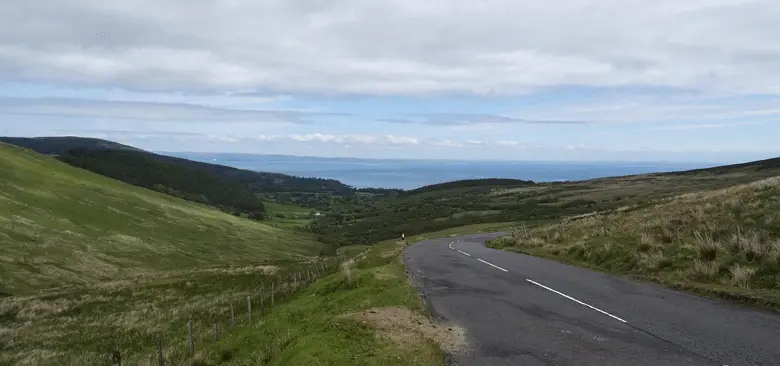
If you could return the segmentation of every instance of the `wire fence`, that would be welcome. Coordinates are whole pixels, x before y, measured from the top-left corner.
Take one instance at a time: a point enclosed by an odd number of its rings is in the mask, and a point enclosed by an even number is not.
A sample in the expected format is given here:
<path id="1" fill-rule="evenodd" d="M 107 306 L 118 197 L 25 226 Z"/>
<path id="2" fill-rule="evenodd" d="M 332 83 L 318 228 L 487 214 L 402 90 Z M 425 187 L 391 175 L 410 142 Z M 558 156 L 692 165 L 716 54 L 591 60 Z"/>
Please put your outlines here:
<path id="1" fill-rule="evenodd" d="M 195 358 L 198 350 L 211 343 L 217 342 L 239 327 L 256 325 L 273 308 L 292 299 L 316 280 L 339 271 L 343 263 L 348 259 L 344 256 L 337 256 L 315 262 L 291 266 L 277 274 L 271 275 L 252 293 L 239 301 L 231 301 L 227 304 L 215 304 L 213 311 L 193 310 L 188 317 L 182 317 L 187 320 L 175 319 L 166 325 L 161 325 L 161 329 L 149 333 L 149 349 L 129 348 L 125 349 L 117 348 L 110 350 L 110 366 L 123 366 L 123 359 L 146 360 L 151 365 L 179 364 Z"/>

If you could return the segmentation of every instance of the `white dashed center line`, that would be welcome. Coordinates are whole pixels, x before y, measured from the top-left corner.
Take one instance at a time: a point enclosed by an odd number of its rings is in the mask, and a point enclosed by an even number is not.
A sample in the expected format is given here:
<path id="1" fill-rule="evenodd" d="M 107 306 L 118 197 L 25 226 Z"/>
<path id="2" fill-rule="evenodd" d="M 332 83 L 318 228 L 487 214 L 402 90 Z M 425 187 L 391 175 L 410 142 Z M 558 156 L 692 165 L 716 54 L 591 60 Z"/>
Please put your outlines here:
<path id="1" fill-rule="evenodd" d="M 560 292 L 529 279 L 525 280 L 535 285 L 564 297 L 579 304 L 590 308 L 624 323 L 627 323 L 627 321 L 595 307 L 585 303 L 572 297 Z"/>
<path id="2" fill-rule="evenodd" d="M 505 269 L 495 265 L 491 263 L 486 261 L 479 258 L 476 258 L 480 261 L 493 267 L 503 271 L 506 272 L 508 272 L 509 271 Z"/>
<path id="3" fill-rule="evenodd" d="M 617 320 L 624 323 L 627 323 L 627 321 L 623 319 L 576 299 L 563 293 L 541 284 L 530 279 L 526 279 L 526 281 L 563 297 L 601 313 Z M 475 258 L 479 261 L 486 264 L 491 266 L 504 272 L 509 272 L 508 270 L 486 261 L 480 258 Z M 449 243 L 449 248 L 467 256 L 472 257 L 472 255 L 460 250 L 453 247 L 453 244 L 457 241 L 453 241 Z"/>

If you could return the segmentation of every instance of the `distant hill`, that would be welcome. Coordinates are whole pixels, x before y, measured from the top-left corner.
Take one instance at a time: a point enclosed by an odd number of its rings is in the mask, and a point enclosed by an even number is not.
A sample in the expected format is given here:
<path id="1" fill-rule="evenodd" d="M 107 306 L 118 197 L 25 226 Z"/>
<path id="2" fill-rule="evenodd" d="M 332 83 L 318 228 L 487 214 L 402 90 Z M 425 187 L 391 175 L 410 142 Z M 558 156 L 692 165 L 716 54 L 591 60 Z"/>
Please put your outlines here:
<path id="1" fill-rule="evenodd" d="M 413 194 L 443 190 L 465 188 L 481 188 L 490 187 L 513 186 L 532 185 L 536 182 L 525 180 L 493 178 L 489 178 L 485 179 L 480 179 L 462 180 L 424 186 L 416 189 L 405 192 L 408 194 Z"/>
<path id="2" fill-rule="evenodd" d="M 6 143 L 30 149 L 43 154 L 52 155 L 59 155 L 64 154 L 73 149 L 103 150 L 104 149 L 115 150 L 144 151 L 140 149 L 114 142 L 100 139 L 68 136 L 63 137 L 38 137 L 34 138 L 14 137 L 0 137 L 0 142 Z"/>
<path id="3" fill-rule="evenodd" d="M 253 191 L 260 193 L 289 192 L 320 193 L 329 193 L 339 195 L 352 195 L 355 190 L 350 186 L 336 180 L 320 178 L 298 177 L 279 173 L 263 172 L 241 169 L 223 165 L 206 163 L 175 157 L 144 152 L 153 156 L 157 159 L 171 163 L 205 170 L 225 178 L 234 179 L 244 184 Z"/>
<path id="4" fill-rule="evenodd" d="M 780 158 L 772 158 L 763 160 L 755 161 L 744 163 L 719 166 L 715 167 L 668 173 L 659 173 L 654 175 L 683 175 L 707 173 L 714 174 L 728 174 L 733 173 L 736 171 L 760 171 L 780 169 Z"/>

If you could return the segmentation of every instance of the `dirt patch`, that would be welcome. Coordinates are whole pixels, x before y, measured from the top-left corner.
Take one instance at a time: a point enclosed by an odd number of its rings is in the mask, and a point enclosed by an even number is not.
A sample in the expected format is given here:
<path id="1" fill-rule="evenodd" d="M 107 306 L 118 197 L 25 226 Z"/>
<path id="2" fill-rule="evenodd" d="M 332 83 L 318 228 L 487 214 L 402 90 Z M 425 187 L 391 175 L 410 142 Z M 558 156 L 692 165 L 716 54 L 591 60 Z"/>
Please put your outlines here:
<path id="1" fill-rule="evenodd" d="M 374 308 L 358 313 L 347 314 L 344 316 L 370 324 L 378 329 L 380 335 L 399 345 L 404 346 L 417 343 L 424 338 L 430 339 L 437 343 L 445 352 L 452 353 L 460 352 L 466 344 L 465 331 L 462 327 L 451 325 L 434 323 L 426 317 L 403 307 L 388 307 L 384 308 Z"/>

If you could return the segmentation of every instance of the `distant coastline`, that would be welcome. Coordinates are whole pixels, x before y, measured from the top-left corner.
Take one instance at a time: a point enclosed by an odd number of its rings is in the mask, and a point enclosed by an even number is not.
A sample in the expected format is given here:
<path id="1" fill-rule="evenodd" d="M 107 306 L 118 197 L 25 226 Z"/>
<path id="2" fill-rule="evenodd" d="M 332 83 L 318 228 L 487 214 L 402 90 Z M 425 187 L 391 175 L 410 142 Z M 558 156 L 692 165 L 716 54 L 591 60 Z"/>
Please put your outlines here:
<path id="1" fill-rule="evenodd" d="M 492 178 L 507 178 L 529 180 L 544 182 L 591 179 L 595 178 L 657 172 L 666 172 L 718 166 L 721 162 L 637 162 L 615 161 L 585 162 L 534 161 L 488 161 L 432 160 L 335 158 L 310 157 L 282 155 L 269 155 L 229 153 L 159 152 L 166 155 L 251 170 L 273 172 L 298 176 L 336 179 L 346 184 L 360 188 L 391 188 L 412 189 L 427 185 L 465 179 Z"/>

